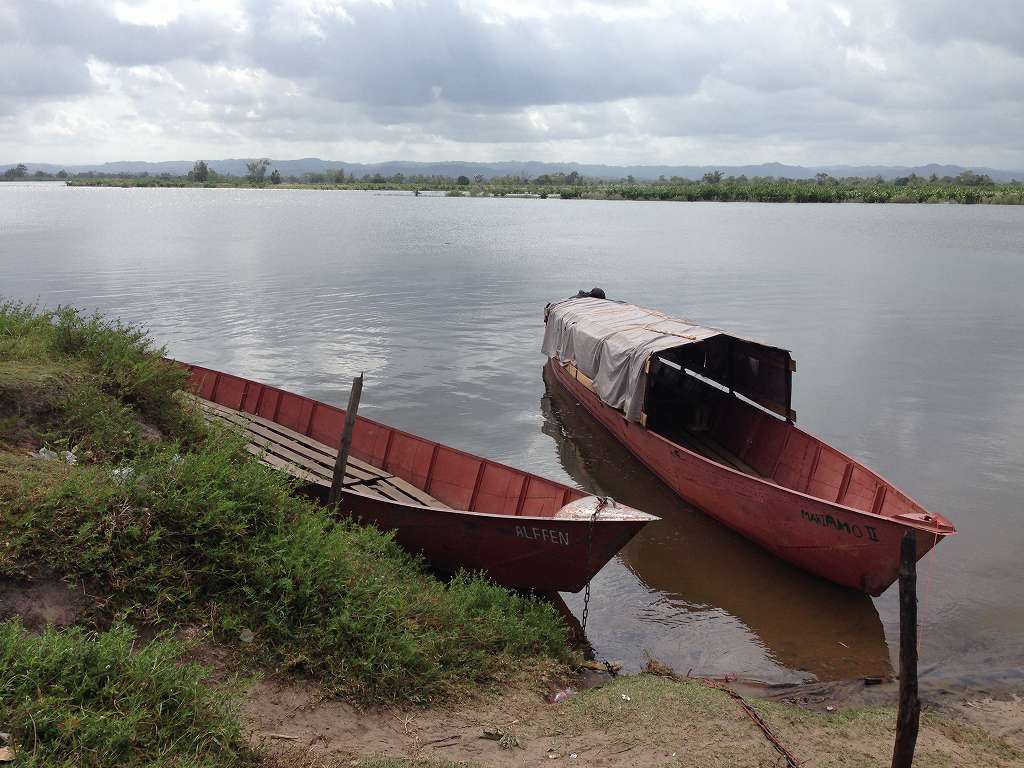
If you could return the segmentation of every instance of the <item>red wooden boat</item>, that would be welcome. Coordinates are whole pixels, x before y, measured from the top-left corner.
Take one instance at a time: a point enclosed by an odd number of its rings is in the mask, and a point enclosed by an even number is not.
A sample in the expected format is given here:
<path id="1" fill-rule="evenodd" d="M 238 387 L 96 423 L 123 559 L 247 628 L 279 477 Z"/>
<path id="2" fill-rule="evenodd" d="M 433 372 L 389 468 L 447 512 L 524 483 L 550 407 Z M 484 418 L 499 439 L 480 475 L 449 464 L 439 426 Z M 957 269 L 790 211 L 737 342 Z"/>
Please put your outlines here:
<path id="1" fill-rule="evenodd" d="M 436 443 L 358 416 L 343 484 L 342 511 L 394 534 L 404 548 L 423 555 L 437 569 L 453 572 L 461 568 L 486 571 L 496 582 L 523 590 L 576 592 L 647 523 L 658 518 L 606 499 L 589 496 L 574 488 Z M 245 432 L 249 450 L 267 464 L 285 471 L 325 491 L 330 488 L 336 454 L 345 415 L 342 409 L 273 387 L 196 365 L 185 365 L 190 372 L 189 385 L 205 417 L 233 424 Z"/>
<path id="2" fill-rule="evenodd" d="M 872 470 L 795 426 L 791 405 L 791 378 L 796 366 L 789 352 L 633 305 L 603 299 L 584 294 L 546 307 L 544 350 L 555 378 L 606 428 L 682 498 L 789 562 L 837 583 L 879 595 L 897 578 L 900 539 L 907 530 L 916 531 L 918 558 L 956 530 L 948 520 L 930 512 Z"/>

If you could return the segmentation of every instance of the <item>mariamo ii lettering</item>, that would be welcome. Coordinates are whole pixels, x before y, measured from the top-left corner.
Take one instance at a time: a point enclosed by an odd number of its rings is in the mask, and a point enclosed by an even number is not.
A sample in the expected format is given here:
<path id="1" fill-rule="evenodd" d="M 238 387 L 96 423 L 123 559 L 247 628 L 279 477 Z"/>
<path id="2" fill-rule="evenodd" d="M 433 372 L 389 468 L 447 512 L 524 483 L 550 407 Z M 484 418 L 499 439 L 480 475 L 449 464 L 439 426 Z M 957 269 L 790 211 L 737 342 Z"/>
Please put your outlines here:
<path id="1" fill-rule="evenodd" d="M 801 509 L 801 518 L 812 523 L 842 531 L 857 538 L 862 538 L 866 535 L 869 540 L 874 541 L 879 541 L 875 527 L 867 525 L 861 526 L 857 524 L 852 524 L 827 514 L 810 513 L 805 510 Z"/>
<path id="2" fill-rule="evenodd" d="M 517 525 L 515 528 L 515 535 L 520 538 L 535 540 L 568 546 L 569 544 L 569 537 L 568 533 L 550 529 Z"/>

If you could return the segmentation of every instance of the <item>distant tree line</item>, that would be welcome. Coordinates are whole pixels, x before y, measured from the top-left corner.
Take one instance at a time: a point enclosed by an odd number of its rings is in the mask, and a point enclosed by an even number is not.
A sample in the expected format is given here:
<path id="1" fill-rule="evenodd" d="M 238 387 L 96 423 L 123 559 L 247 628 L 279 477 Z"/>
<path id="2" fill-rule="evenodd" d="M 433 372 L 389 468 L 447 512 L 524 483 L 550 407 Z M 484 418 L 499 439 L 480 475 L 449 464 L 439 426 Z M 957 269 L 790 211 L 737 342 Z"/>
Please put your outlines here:
<path id="1" fill-rule="evenodd" d="M 1019 182 L 997 183 L 988 175 L 966 170 L 955 176 L 925 178 L 914 174 L 887 180 L 882 177 L 835 177 L 823 172 L 808 180 L 766 176 L 725 175 L 721 170 L 708 171 L 698 180 L 676 176 L 640 181 L 631 175 L 615 180 L 587 177 L 574 170 L 533 175 L 523 173 L 498 176 L 460 176 L 365 173 L 360 176 L 338 167 L 299 174 L 284 174 L 266 158 L 248 160 L 244 177 L 217 173 L 205 160 L 196 161 L 188 174 L 102 174 L 91 172 L 55 175 L 74 185 L 153 186 L 280 186 L 324 188 L 408 190 L 413 192 L 436 191 L 452 196 L 526 196 L 543 198 L 648 200 L 797 202 L 943 202 L 1024 204 L 1024 185 Z M 4 172 L 3 180 L 16 180 L 28 177 L 27 167 L 21 164 Z M 38 172 L 32 178 L 50 177 Z"/>
<path id="2" fill-rule="evenodd" d="M 64 179 L 68 178 L 67 172 L 62 170 L 55 174 L 47 172 L 41 170 L 37 170 L 30 175 L 26 164 L 19 164 L 5 170 L 0 176 L 0 180 L 7 181 L 30 180 L 51 180 Z"/>
<path id="3" fill-rule="evenodd" d="M 474 176 L 406 175 L 400 172 L 387 176 L 377 173 L 358 176 L 341 168 L 285 175 L 265 157 L 246 162 L 247 174 L 243 177 L 217 173 L 205 160 L 198 160 L 187 174 L 179 176 L 166 172 L 158 174 L 121 172 L 117 173 L 89 171 L 70 174 L 64 169 L 55 174 L 39 170 L 29 174 L 26 164 L 19 164 L 5 170 L 0 176 L 1 180 L 52 179 L 92 180 L 96 179 L 143 180 L 219 185 L 225 184 L 236 185 L 243 180 L 253 185 L 276 184 L 331 186 L 348 185 L 406 185 L 424 189 L 433 188 L 444 190 L 453 187 L 522 188 L 562 188 L 566 187 L 595 189 L 625 186 L 670 187 L 693 185 L 753 185 L 769 183 L 855 187 L 877 186 L 916 187 L 941 185 L 967 187 L 994 187 L 1007 185 L 996 182 L 988 175 L 966 170 L 955 176 L 938 176 L 934 174 L 927 178 L 913 174 L 886 181 L 883 177 L 834 177 L 826 173 L 818 173 L 814 179 L 797 179 L 769 176 L 727 176 L 717 170 L 706 173 L 698 180 L 674 176 L 648 180 L 637 180 L 631 175 L 615 180 L 583 176 L 578 171 L 552 172 L 537 175 L 519 174 L 486 177 L 480 174 Z M 1021 184 L 1016 179 L 1007 184 L 1013 186 Z"/>

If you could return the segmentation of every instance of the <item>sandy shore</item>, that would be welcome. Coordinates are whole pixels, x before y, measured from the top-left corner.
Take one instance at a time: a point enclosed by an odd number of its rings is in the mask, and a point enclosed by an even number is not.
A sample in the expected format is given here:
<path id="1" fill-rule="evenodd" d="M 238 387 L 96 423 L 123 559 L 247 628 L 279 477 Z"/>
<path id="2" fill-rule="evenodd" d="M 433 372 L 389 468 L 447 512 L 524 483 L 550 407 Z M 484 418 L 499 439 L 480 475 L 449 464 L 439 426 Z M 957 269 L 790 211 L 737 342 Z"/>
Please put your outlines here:
<path id="1" fill-rule="evenodd" d="M 533 766 L 562 761 L 579 766 L 786 766 L 786 759 L 742 706 L 726 693 L 695 680 L 676 680 L 650 674 L 620 677 L 553 703 L 554 682 L 542 687 L 528 683 L 507 690 L 483 692 L 478 699 L 430 709 L 358 711 L 343 702 L 322 699 L 314 686 L 265 680 L 250 689 L 245 712 L 255 741 L 266 746 L 284 765 L 429 766 Z M 891 756 L 895 718 L 895 684 L 867 686 L 859 682 L 760 691 L 759 697 L 740 686 L 748 703 L 785 748 L 804 766 L 887 766 Z M 922 692 L 925 704 L 915 766 L 1024 765 L 1024 699 L 1008 686 L 999 696 L 925 686 Z"/>

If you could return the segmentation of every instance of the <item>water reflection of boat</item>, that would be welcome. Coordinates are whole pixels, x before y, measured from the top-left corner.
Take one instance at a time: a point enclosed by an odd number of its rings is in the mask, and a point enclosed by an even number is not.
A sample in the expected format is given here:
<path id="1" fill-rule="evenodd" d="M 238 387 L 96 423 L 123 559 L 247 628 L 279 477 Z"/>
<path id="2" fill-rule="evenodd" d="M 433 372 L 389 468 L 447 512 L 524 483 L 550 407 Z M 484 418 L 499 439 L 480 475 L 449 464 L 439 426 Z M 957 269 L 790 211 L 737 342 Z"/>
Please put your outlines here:
<path id="1" fill-rule="evenodd" d="M 550 368 L 544 367 L 545 394 L 542 400 L 543 432 L 555 440 L 560 462 L 567 473 L 588 492 L 604 494 L 662 517 L 660 522 L 641 531 L 619 554 L 623 562 L 648 588 L 661 592 L 671 611 L 718 608 L 746 624 L 778 662 L 791 669 L 805 669 L 823 680 L 890 673 L 891 663 L 880 618 L 870 597 L 817 578 L 777 558 L 683 502 L 593 420 L 575 398 L 557 383 Z"/>
<path id="2" fill-rule="evenodd" d="M 821 577 L 878 596 L 897 578 L 900 542 L 906 532 L 916 532 L 918 559 L 956 530 L 946 518 L 930 512 L 866 466 L 795 426 L 791 402 L 793 361 L 789 352 L 638 306 L 607 300 L 586 294 L 547 306 L 543 347 L 558 381 L 611 433 L 682 498 L 774 554 Z"/>

